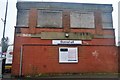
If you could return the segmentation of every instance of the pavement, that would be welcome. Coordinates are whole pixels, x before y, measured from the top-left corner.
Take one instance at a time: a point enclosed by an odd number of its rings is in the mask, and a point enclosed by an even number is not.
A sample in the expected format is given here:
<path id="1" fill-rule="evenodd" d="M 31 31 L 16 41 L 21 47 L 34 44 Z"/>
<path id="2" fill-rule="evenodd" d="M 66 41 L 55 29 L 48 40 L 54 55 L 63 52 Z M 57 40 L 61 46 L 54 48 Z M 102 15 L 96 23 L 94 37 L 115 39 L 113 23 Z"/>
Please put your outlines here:
<path id="1" fill-rule="evenodd" d="M 74 74 L 61 75 L 57 75 L 43 76 L 39 76 L 29 77 L 31 76 L 23 77 L 12 77 L 10 73 L 4 73 L 1 79 L 0 80 L 30 80 L 28 79 L 37 80 L 120 80 L 119 76 L 117 75 L 119 74 L 96 74 L 98 75 L 94 74 L 76 74 L 72 75 Z"/>

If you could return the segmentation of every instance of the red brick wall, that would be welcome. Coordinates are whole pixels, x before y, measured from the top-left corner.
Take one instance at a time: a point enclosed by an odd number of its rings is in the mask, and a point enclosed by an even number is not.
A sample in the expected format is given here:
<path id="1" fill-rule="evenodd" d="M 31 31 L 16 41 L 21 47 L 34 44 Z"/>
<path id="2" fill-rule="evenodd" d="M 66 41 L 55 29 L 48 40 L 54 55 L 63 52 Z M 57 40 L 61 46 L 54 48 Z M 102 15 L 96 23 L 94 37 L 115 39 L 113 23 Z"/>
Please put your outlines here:
<path id="1" fill-rule="evenodd" d="M 58 53 L 59 47 L 64 47 L 62 46 L 39 46 L 41 45 L 34 46 L 30 45 L 28 46 L 24 46 L 23 49 L 24 49 L 23 53 L 23 57 L 22 74 L 25 75 L 31 74 L 48 73 L 75 73 L 92 72 L 117 72 L 117 64 L 116 66 L 117 59 L 116 54 L 117 56 L 116 48 L 112 46 L 75 46 L 74 47 L 78 47 L 78 51 L 79 53 L 78 55 L 79 59 L 78 63 L 69 63 L 63 64 L 65 63 L 59 63 L 59 51 Z M 66 45 L 65 47 L 67 47 Z"/>
<path id="2" fill-rule="evenodd" d="M 118 46 L 118 71 L 120 74 L 120 46 Z"/>
<path id="3" fill-rule="evenodd" d="M 23 46 L 23 53 L 22 70 L 22 74 L 25 75 L 31 74 L 48 73 L 63 73 L 67 72 L 74 73 L 93 72 L 117 72 L 118 67 L 117 64 L 117 47 L 115 46 L 105 46 L 104 43 L 107 43 L 102 40 L 102 43 L 100 39 L 92 41 L 97 44 L 99 45 L 91 45 L 93 46 L 87 45 L 75 46 L 76 47 L 78 47 L 79 56 L 78 54 L 79 59 L 78 63 L 74 64 L 59 64 L 58 60 L 58 54 L 59 47 L 65 47 L 63 46 L 55 46 L 51 45 L 51 41 L 49 40 L 41 40 L 38 38 L 25 38 L 17 37 L 14 39 L 18 42 L 15 43 L 14 55 L 13 59 L 13 63 L 12 74 L 15 75 L 19 75 L 20 65 L 20 48 L 21 44 L 28 44 Z M 92 55 L 95 53 L 98 55 L 96 56 Z M 74 47 L 74 46 L 64 46 L 67 47 Z M 32 45 L 28 45 L 30 44 L 34 44 Z M 103 47 L 102 45 L 103 42 Z M 87 42 L 89 42 L 88 40 Z M 47 46 L 48 45 L 50 46 Z"/>
<path id="4" fill-rule="evenodd" d="M 63 64 L 58 62 L 59 60 L 58 55 L 59 55 L 58 51 L 59 47 L 64 47 L 62 46 L 46 46 L 34 45 L 30 45 L 28 46 L 24 46 L 23 49 L 23 53 L 22 70 L 22 75 L 27 75 L 43 73 L 75 73 L 92 72 L 117 72 L 117 56 L 116 47 L 110 46 L 78 46 L 77 45 L 79 54 L 78 55 L 79 59 L 78 63 L 71 64 Z M 19 70 L 19 65 L 15 64 L 14 66 L 13 68 L 14 70 L 12 71 L 18 74 Z M 92 54 L 96 54 L 96 56 L 94 55 Z M 18 67 L 14 68 L 16 66 Z M 66 45 L 65 47 L 67 47 Z M 73 47 L 72 45 L 71 47 Z M 76 47 L 75 45 L 74 47 Z M 17 56 L 19 56 L 18 54 Z"/>
<path id="5" fill-rule="evenodd" d="M 52 45 L 52 40 L 42 40 L 39 38 L 35 38 L 27 37 L 17 36 L 18 33 L 15 32 L 14 48 L 13 57 L 12 71 L 12 75 L 17 75 L 18 77 L 20 70 L 20 60 L 21 46 L 23 46 L 23 50 L 22 69 L 22 75 L 27 75 L 31 74 L 31 75 L 35 74 L 44 73 L 66 73 L 66 72 L 70 73 L 74 73 L 93 72 L 117 72 L 118 70 L 118 63 L 117 65 L 118 60 L 117 53 L 118 55 L 117 47 L 113 45 L 115 45 L 115 39 L 113 38 L 95 38 L 91 40 L 82 40 L 82 45 L 76 46 L 75 47 L 78 47 L 78 55 L 79 59 L 78 63 L 72 64 L 61 64 L 58 62 L 59 58 L 58 54 L 59 47 L 63 47 L 62 46 L 58 46 Z M 37 10 L 35 9 L 31 9 L 30 12 L 28 28 L 19 28 L 20 32 L 23 34 L 36 34 L 42 32 L 65 32 L 90 32 L 91 34 L 106 35 L 113 35 L 114 37 L 114 30 L 112 29 L 102 29 L 101 20 L 102 19 L 97 19 L 101 17 L 101 16 L 97 14 L 102 14 L 99 12 L 95 12 L 95 29 L 70 29 L 70 21 L 69 14 L 68 12 L 64 12 L 63 15 L 63 29 L 58 29 L 40 28 L 35 28 L 37 25 Z M 66 47 L 72 47 L 74 46 L 67 46 L 66 44 Z M 67 21 L 67 22 L 64 21 L 68 20 Z M 16 27 L 15 31 L 17 29 Z M 32 44 L 34 45 L 29 45 Z M 97 55 L 92 55 L 95 54 Z"/>

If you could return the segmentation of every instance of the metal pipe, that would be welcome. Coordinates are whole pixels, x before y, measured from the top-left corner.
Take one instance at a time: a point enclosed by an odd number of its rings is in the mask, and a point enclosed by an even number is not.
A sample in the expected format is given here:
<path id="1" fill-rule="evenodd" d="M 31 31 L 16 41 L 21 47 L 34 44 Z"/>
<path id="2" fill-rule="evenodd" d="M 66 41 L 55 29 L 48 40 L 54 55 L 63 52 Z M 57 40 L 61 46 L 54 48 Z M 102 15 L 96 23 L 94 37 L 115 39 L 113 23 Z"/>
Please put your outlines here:
<path id="1" fill-rule="evenodd" d="M 5 17 L 4 23 L 3 34 L 3 38 L 5 38 L 5 34 L 6 22 L 7 14 L 8 4 L 8 0 L 7 1 L 6 6 Z"/>
<path id="2" fill-rule="evenodd" d="M 20 65 L 19 76 L 22 76 L 22 65 L 23 53 L 23 44 L 20 49 L 21 49 L 20 52 Z"/>

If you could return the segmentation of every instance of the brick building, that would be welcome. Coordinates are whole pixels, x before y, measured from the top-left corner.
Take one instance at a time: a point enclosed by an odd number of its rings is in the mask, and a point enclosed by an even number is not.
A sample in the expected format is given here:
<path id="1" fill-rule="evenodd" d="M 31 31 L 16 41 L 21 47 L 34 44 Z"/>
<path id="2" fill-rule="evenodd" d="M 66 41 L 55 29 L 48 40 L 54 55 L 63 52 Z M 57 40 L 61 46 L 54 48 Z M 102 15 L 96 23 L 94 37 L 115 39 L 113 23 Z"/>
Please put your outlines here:
<path id="1" fill-rule="evenodd" d="M 118 63 L 119 61 L 118 66 L 118 70 L 120 73 L 120 0 L 118 3 Z"/>
<path id="2" fill-rule="evenodd" d="M 115 45 L 115 35 L 112 23 L 112 11 L 113 9 L 111 4 L 93 4 L 73 3 L 51 2 L 17 2 L 17 7 L 18 11 L 17 16 L 17 23 L 15 27 L 14 51 L 13 55 L 12 75 L 33 75 L 43 73 L 76 73 L 95 72 L 93 73 L 102 72 L 117 72 L 118 69 L 117 64 L 117 48 Z"/>
<path id="3" fill-rule="evenodd" d="M 120 0 L 118 3 L 118 46 L 120 46 Z"/>

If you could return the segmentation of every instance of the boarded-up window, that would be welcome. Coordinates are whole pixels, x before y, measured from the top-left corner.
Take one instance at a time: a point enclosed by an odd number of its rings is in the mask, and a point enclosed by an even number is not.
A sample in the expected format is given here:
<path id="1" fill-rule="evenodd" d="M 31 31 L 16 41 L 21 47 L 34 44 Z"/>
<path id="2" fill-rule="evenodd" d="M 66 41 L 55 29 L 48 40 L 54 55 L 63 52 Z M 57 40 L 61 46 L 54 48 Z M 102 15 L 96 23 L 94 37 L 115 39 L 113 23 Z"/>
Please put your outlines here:
<path id="1" fill-rule="evenodd" d="M 44 27 L 53 28 L 51 27 L 57 28 L 61 28 L 62 26 L 62 12 L 60 11 L 51 11 L 39 10 L 38 13 L 38 22 L 37 27 Z"/>
<path id="2" fill-rule="evenodd" d="M 108 28 L 108 29 L 113 27 L 112 20 L 112 14 L 110 13 L 102 13 L 102 24 L 103 28 Z"/>
<path id="3" fill-rule="evenodd" d="M 71 25 L 70 23 L 71 27 L 72 28 L 95 28 L 94 21 L 94 13 L 92 12 L 71 12 L 70 17 L 70 21 Z"/>
<path id="4" fill-rule="evenodd" d="M 17 26 L 24 26 L 28 27 L 28 20 L 29 14 L 29 10 L 18 10 L 17 17 Z"/>

